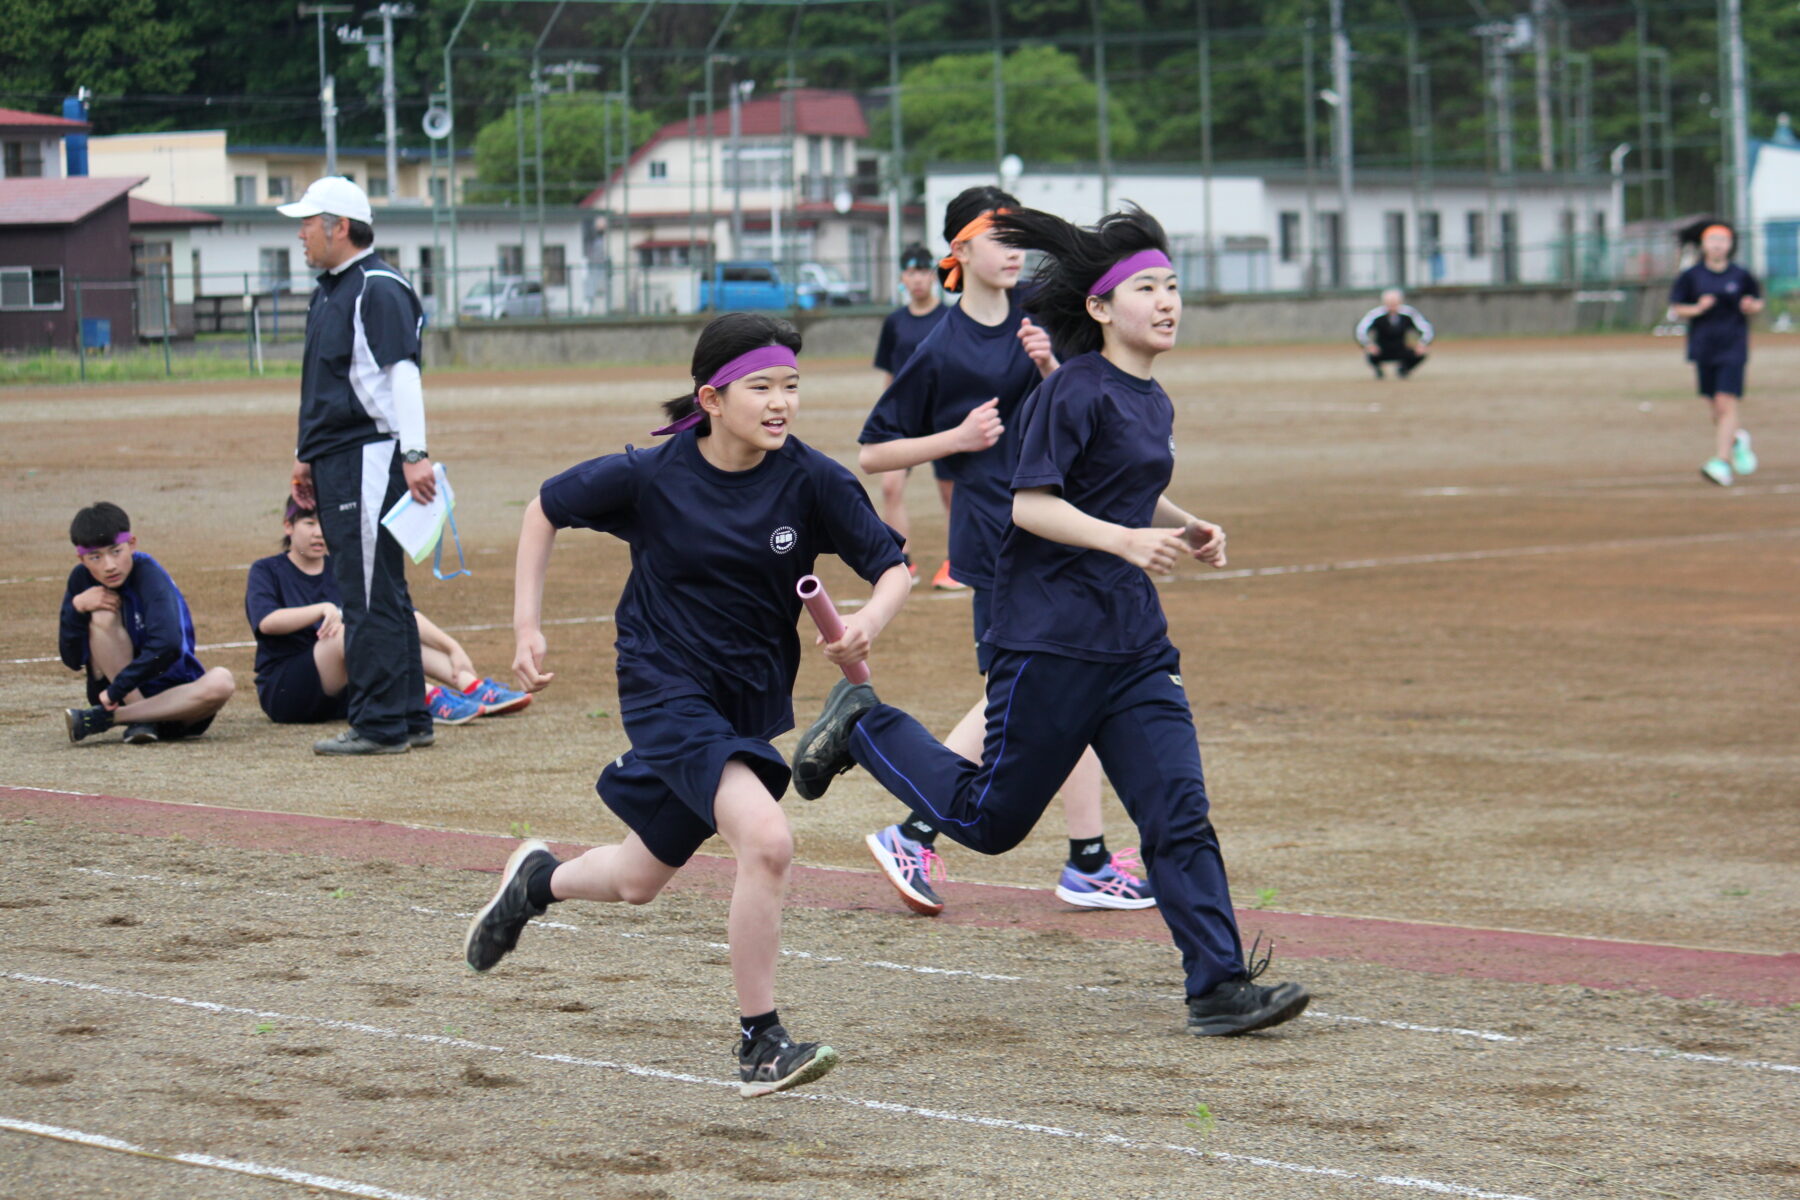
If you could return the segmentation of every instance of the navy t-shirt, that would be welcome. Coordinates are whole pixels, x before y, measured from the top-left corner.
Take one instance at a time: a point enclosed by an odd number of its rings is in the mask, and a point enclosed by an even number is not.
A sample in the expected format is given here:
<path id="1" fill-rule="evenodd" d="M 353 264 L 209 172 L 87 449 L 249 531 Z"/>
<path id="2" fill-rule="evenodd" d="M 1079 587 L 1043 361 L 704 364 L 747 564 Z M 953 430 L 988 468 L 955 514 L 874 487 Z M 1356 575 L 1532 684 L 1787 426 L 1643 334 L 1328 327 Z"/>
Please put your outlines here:
<path id="1" fill-rule="evenodd" d="M 317 575 L 308 575 L 294 564 L 286 553 L 257 560 L 251 566 L 246 587 L 245 610 L 256 641 L 255 672 L 259 679 L 281 662 L 300 654 L 310 654 L 318 638 L 317 623 L 285 634 L 265 634 L 260 629 L 261 622 L 274 610 L 328 603 L 342 607 L 341 594 L 328 555 L 323 570 Z"/>
<path id="2" fill-rule="evenodd" d="M 772 738 L 794 727 L 791 694 L 801 652 L 796 623 L 803 607 L 794 589 L 822 554 L 836 554 L 870 583 L 902 561 L 900 537 L 879 519 L 861 485 L 844 466 L 792 437 L 748 471 L 724 472 L 705 460 L 690 429 L 648 449 L 631 448 L 581 463 L 545 482 L 539 494 L 543 513 L 556 528 L 582 527 L 612 533 L 630 545 L 632 567 L 615 610 L 618 685 L 621 711 L 645 708 L 679 696 L 706 696 L 745 737 Z"/>
<path id="3" fill-rule="evenodd" d="M 925 337 L 942 319 L 949 309 L 940 302 L 932 310 L 921 316 L 913 314 L 905 305 L 890 313 L 884 320 L 873 362 L 875 368 L 894 374 L 899 372 Z"/>
<path id="4" fill-rule="evenodd" d="M 1688 357 L 1691 361 L 1724 364 L 1744 364 L 1748 356 L 1748 320 L 1738 304 L 1744 296 L 1761 297 L 1761 287 L 1754 275 L 1736 263 L 1729 263 L 1723 272 L 1711 271 L 1702 260 L 1679 274 L 1670 290 L 1671 304 L 1694 304 L 1704 295 L 1715 295 L 1714 307 L 1688 321 Z"/>
<path id="5" fill-rule="evenodd" d="M 1016 291 L 1011 295 L 1007 318 L 995 326 L 980 325 L 958 307 L 951 309 L 927 335 L 876 404 L 859 436 L 859 443 L 870 444 L 929 436 L 956 427 L 976 406 L 998 397 L 998 412 L 1007 430 L 996 444 L 984 451 L 944 457 L 945 476 L 953 481 L 948 551 L 958 580 L 982 591 L 991 588 L 1001 538 L 1011 522 L 1011 472 L 1017 457 L 1017 420 L 1019 405 L 1043 377 L 1020 345 L 1017 334 L 1026 312 Z"/>
<path id="6" fill-rule="evenodd" d="M 1159 384 L 1127 374 L 1093 351 L 1068 360 L 1027 399 L 1021 417 L 1021 448 L 1012 486 L 1016 489 L 1052 487 L 1067 501 L 1091 517 L 1131 528 L 1151 527 L 1156 506 L 1173 476 L 1173 404 Z M 985 639 L 995 646 L 1100 661 L 1128 661 L 1167 645 L 1167 625 L 1154 584 L 1146 572 L 1113 554 L 1049 541 L 1011 525 L 1001 549 L 993 598 L 994 617 Z"/>
<path id="7" fill-rule="evenodd" d="M 111 682 L 107 690 L 114 701 L 123 704 L 124 698 L 136 689 L 148 697 L 200 678 L 205 672 L 196 655 L 196 640 L 190 611 L 178 586 L 154 558 L 141 551 L 133 551 L 133 569 L 117 590 L 122 602 L 120 612 L 135 657 Z M 74 671 L 88 666 L 87 636 L 92 614 L 76 611 L 72 598 L 99 583 L 85 565 L 77 564 L 68 577 L 60 618 L 59 649 L 63 663 Z"/>

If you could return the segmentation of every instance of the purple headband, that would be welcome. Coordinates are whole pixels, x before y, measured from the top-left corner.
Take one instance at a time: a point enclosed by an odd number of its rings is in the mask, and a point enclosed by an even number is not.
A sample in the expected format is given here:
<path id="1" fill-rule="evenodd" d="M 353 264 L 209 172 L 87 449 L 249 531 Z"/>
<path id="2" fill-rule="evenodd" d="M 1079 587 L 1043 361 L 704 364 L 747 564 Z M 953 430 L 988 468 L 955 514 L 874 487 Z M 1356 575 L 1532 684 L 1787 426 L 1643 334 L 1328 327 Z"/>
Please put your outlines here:
<path id="1" fill-rule="evenodd" d="M 750 351 L 730 360 L 716 371 L 706 382 L 705 386 L 721 389 L 733 382 L 763 369 L 775 366 L 799 367 L 793 350 L 783 345 L 767 345 Z M 653 437 L 679 433 L 696 425 L 708 415 L 699 406 L 696 392 L 696 412 L 651 432 Z"/>
<path id="2" fill-rule="evenodd" d="M 92 547 L 76 544 L 75 548 L 79 557 L 89 554 L 98 553 L 110 547 Z M 117 545 L 126 543 L 134 536 L 132 532 L 128 530 L 116 535 L 111 545 Z"/>
<path id="3" fill-rule="evenodd" d="M 1172 268 L 1172 263 L 1166 254 L 1156 249 L 1147 249 L 1130 255 L 1117 263 L 1100 277 L 1088 290 L 1088 296 L 1103 296 L 1137 273 L 1152 268 Z"/>

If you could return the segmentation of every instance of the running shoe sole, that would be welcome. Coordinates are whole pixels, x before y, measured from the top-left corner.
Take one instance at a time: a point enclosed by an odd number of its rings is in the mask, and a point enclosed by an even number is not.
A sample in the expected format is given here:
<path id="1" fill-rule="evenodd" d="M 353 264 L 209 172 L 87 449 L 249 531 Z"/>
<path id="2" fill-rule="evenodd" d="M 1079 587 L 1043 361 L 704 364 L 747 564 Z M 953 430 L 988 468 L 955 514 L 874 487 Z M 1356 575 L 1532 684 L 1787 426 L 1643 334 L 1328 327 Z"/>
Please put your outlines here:
<path id="1" fill-rule="evenodd" d="M 945 906 L 941 901 L 934 903 L 905 883 L 905 874 L 896 858 L 881 844 L 879 832 L 865 836 L 865 843 L 886 878 L 899 894 L 904 903 L 914 911 L 927 916 L 935 916 L 941 913 Z"/>
<path id="2" fill-rule="evenodd" d="M 1238 1036 L 1278 1025 L 1299 1016 L 1310 1003 L 1310 995 L 1299 984 L 1287 983 L 1274 988 L 1265 1007 L 1246 1013 L 1219 1014 L 1195 1024 L 1191 1018 L 1186 1031 L 1195 1036 Z"/>
<path id="3" fill-rule="evenodd" d="M 764 1082 L 740 1083 L 740 1096 L 744 1098 L 756 1098 L 812 1082 L 829 1073 L 838 1063 L 839 1057 L 836 1051 L 828 1045 L 820 1045 L 811 1058 L 783 1079 Z"/>
<path id="4" fill-rule="evenodd" d="M 156 743 L 161 739 L 154 728 L 146 724 L 130 725 L 122 737 L 122 741 L 131 745 L 146 745 Z"/>
<path id="5" fill-rule="evenodd" d="M 485 717 L 511 714 L 522 710 L 532 704 L 533 696 L 527 693 L 511 701 L 496 705 L 483 705 L 479 715 Z"/>
<path id="6" fill-rule="evenodd" d="M 1057 898 L 1070 905 L 1092 909 L 1137 910 L 1154 907 L 1156 903 L 1155 897 L 1127 898 L 1104 892 L 1075 892 L 1059 883 L 1054 890 Z"/>
<path id="7" fill-rule="evenodd" d="M 471 968 L 479 972 L 490 970 L 502 959 L 497 959 L 486 967 L 477 966 L 472 957 L 476 935 L 485 919 L 502 899 L 526 858 L 539 851 L 549 852 L 547 844 L 537 839 L 530 839 L 521 843 L 508 858 L 493 897 L 472 918 L 466 930 L 464 946 L 465 960 Z"/>

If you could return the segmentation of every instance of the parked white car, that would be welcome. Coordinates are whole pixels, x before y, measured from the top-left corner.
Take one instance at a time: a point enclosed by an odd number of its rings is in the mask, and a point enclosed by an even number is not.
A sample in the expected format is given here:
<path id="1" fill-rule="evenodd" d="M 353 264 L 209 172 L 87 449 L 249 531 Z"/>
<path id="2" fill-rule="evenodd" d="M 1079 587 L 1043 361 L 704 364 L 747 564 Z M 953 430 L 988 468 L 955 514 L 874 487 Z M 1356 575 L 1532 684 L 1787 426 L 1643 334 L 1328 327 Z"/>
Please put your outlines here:
<path id="1" fill-rule="evenodd" d="M 462 317 L 495 320 L 509 318 L 545 316 L 545 301 L 540 282 L 515 278 L 496 278 L 478 283 L 465 295 L 459 310 Z"/>
<path id="2" fill-rule="evenodd" d="M 849 280 L 835 266 L 810 261 L 799 263 L 797 270 L 800 292 L 818 297 L 817 306 L 844 306 L 870 303 L 870 289 L 868 284 Z"/>

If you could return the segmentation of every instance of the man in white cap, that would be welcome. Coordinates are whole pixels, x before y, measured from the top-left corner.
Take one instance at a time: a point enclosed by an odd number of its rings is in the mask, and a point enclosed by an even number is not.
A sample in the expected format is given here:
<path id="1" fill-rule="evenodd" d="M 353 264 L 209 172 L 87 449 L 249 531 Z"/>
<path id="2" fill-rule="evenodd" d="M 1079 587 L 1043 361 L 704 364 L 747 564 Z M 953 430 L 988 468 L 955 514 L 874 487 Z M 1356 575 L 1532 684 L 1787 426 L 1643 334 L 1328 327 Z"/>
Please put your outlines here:
<path id="1" fill-rule="evenodd" d="M 418 633 L 404 573 L 405 556 L 399 544 L 379 525 L 380 518 L 407 490 L 422 503 L 435 497 L 434 467 L 427 453 L 420 362 L 422 307 L 411 285 L 373 251 L 372 211 L 366 194 L 348 178 L 329 176 L 314 181 L 300 199 L 277 210 L 300 221 L 299 236 L 308 266 L 321 271 L 308 311 L 293 497 L 318 513 L 342 595 L 344 651 L 348 680 L 348 731 L 314 744 L 315 753 L 330 755 L 394 754 L 433 744 L 432 719 L 426 707 Z"/>

